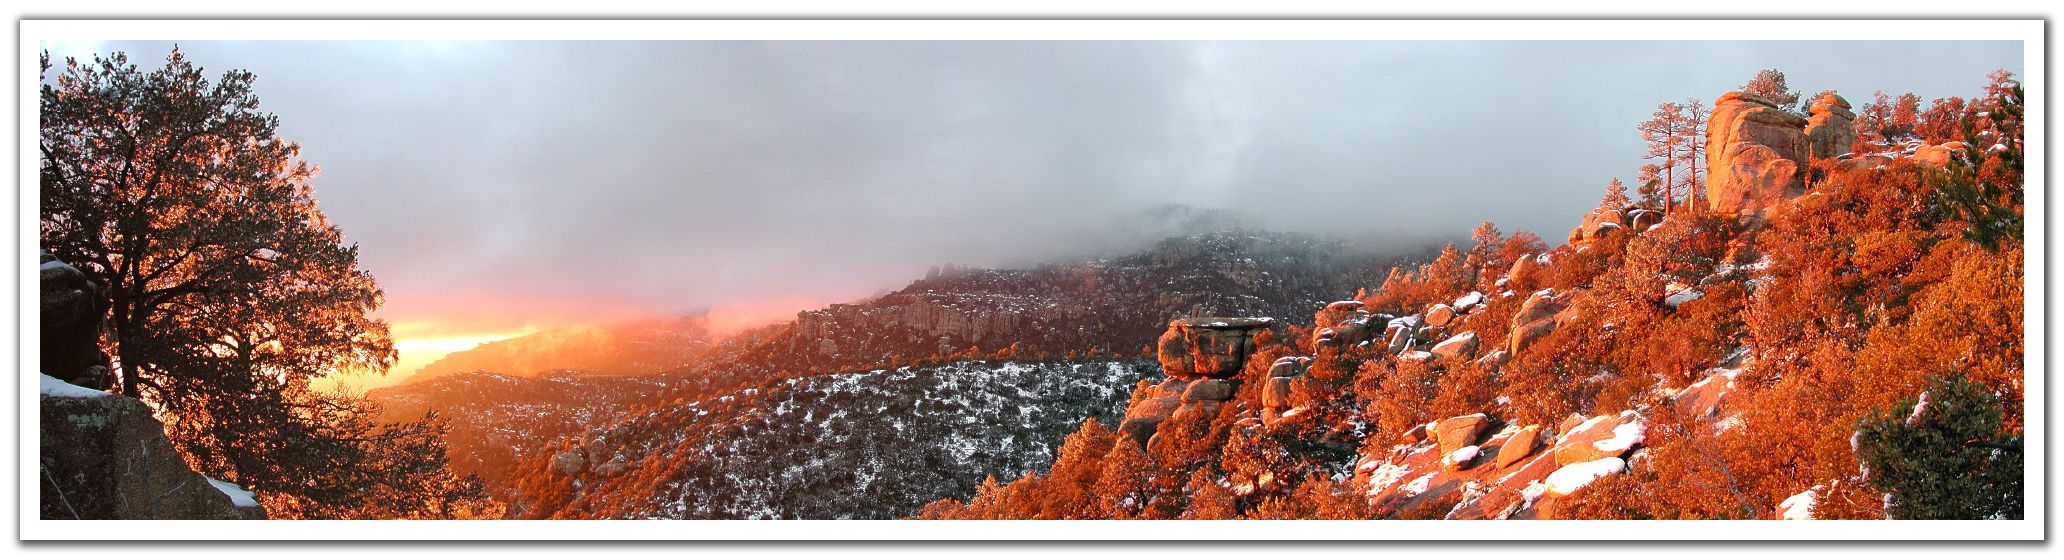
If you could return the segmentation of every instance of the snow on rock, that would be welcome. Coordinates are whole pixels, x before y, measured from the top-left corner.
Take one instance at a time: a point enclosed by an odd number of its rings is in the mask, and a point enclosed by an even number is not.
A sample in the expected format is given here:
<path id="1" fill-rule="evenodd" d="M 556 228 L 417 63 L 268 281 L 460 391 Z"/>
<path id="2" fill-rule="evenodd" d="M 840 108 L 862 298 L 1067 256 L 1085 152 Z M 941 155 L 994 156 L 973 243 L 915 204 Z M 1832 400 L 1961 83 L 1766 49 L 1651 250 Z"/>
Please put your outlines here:
<path id="1" fill-rule="evenodd" d="M 1437 473 L 1435 472 L 1430 472 L 1409 482 L 1399 489 L 1404 496 L 1414 496 L 1426 492 L 1430 487 L 1431 482 Z"/>
<path id="2" fill-rule="evenodd" d="M 1546 492 L 1552 496 L 1566 496 L 1604 476 L 1625 472 L 1626 462 L 1616 456 L 1564 466 L 1545 478 Z"/>
<path id="3" fill-rule="evenodd" d="M 1460 470 L 1466 467 L 1480 455 L 1480 447 L 1475 445 L 1470 445 L 1458 449 L 1446 455 L 1443 460 L 1444 466 L 1453 470 Z"/>
<path id="4" fill-rule="evenodd" d="M 1452 302 L 1451 307 L 1458 310 L 1467 310 L 1483 303 L 1485 296 L 1481 292 L 1473 291 L 1468 294 L 1457 299 Z"/>
<path id="5" fill-rule="evenodd" d="M 204 477 L 208 483 L 231 500 L 232 504 L 237 507 L 257 507 L 258 503 L 253 492 L 246 490 L 235 484 L 215 479 L 211 477 Z"/>
<path id="6" fill-rule="evenodd" d="M 1812 509 L 1817 499 L 1817 493 L 1822 487 L 1817 485 L 1812 488 L 1791 496 L 1780 502 L 1780 518 L 1787 520 L 1813 520 Z"/>
<path id="7" fill-rule="evenodd" d="M 109 393 L 77 386 L 58 379 L 47 374 L 41 374 L 41 381 L 40 392 L 42 396 L 56 398 L 71 398 L 76 399 L 99 398 L 111 396 Z"/>
<path id="8" fill-rule="evenodd" d="M 1690 288 L 1672 293 L 1665 297 L 1664 304 L 1668 307 L 1674 309 L 1686 303 L 1697 300 L 1702 298 L 1704 294 L 1700 290 Z"/>
<path id="9" fill-rule="evenodd" d="M 1614 427 L 1612 437 L 1594 443 L 1593 448 L 1609 453 L 1622 453 L 1643 442 L 1645 434 L 1646 424 L 1637 416 L 1631 419 L 1623 419 L 1622 423 Z"/>

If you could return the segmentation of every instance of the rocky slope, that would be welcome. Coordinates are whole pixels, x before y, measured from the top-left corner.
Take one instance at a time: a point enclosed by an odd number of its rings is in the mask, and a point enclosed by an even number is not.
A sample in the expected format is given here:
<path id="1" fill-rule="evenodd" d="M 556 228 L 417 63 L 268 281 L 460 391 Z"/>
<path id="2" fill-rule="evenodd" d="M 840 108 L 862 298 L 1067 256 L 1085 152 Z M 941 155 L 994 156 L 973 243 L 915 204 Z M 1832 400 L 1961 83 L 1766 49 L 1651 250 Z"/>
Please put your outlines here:
<path id="1" fill-rule="evenodd" d="M 1265 318 L 1199 317 L 1169 322 L 1157 348 L 1162 374 L 1137 387 L 1116 433 L 1085 429 L 1069 440 L 1068 471 L 983 489 L 974 499 L 929 503 L 919 514 L 927 519 L 1226 519 L 1888 518 L 1900 511 L 2018 519 L 2019 485 L 1971 481 L 1948 493 L 1943 479 L 2019 480 L 2021 427 L 2019 87 L 1996 81 L 1983 105 L 1954 103 L 1923 124 L 1964 137 L 1935 144 L 1888 127 L 1859 139 L 1838 94 L 1815 99 L 1810 119 L 1738 91 L 1718 99 L 1709 131 L 1708 208 L 1669 215 L 1606 198 L 1559 247 L 1497 239 L 1390 278 L 1377 292 L 1319 306 L 1310 329 Z M 1947 406 L 1930 398 L 1958 391 L 1984 394 Z"/>
<path id="2" fill-rule="evenodd" d="M 547 450 L 560 439 L 591 427 L 619 422 L 633 404 L 655 400 L 665 391 L 665 379 L 651 376 L 610 376 L 574 375 L 569 372 L 547 372 L 530 377 L 481 372 L 447 374 L 424 381 L 370 390 L 366 396 L 383 406 L 381 420 L 391 422 L 414 421 L 432 412 L 449 421 L 450 429 L 446 435 L 452 468 L 461 473 L 476 474 L 488 481 L 502 481 L 518 459 Z"/>
<path id="3" fill-rule="evenodd" d="M 531 455 L 517 469 L 513 513 L 525 518 L 690 519 L 877 519 L 902 517 L 940 496 L 968 496 L 987 473 L 1019 473 L 1044 467 L 1062 438 L 1087 418 L 1114 418 L 1124 403 L 1125 390 L 1148 372 L 1148 361 L 1112 361 L 1081 363 L 965 361 L 926 366 L 796 377 L 699 401 L 674 403 L 646 410 L 619 424 L 592 430 L 548 454 Z"/>

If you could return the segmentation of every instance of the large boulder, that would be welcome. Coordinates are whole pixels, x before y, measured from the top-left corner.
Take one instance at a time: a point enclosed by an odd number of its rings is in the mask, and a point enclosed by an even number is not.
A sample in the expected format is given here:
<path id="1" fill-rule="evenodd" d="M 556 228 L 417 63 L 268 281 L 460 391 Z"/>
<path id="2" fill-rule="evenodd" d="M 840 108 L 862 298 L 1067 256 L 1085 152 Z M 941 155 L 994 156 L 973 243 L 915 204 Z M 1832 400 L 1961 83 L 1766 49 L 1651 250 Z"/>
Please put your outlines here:
<path id="1" fill-rule="evenodd" d="M 1810 114 L 1804 131 L 1813 158 L 1836 158 L 1848 152 L 1857 138 L 1853 123 L 1855 116 L 1848 101 L 1840 96 L 1830 92 L 1814 100 L 1810 107 Z"/>
<path id="2" fill-rule="evenodd" d="M 1449 338 L 1434 346 L 1430 352 L 1445 358 L 1456 359 L 1468 359 L 1473 357 L 1479 346 L 1479 339 L 1474 332 L 1465 332 Z"/>
<path id="3" fill-rule="evenodd" d="M 1292 377 L 1273 377 L 1268 380 L 1263 392 L 1263 404 L 1265 408 L 1274 409 L 1288 408 L 1289 399 Z"/>
<path id="4" fill-rule="evenodd" d="M 1551 318 L 1566 307 L 1564 302 L 1566 298 L 1549 289 L 1544 289 L 1531 294 L 1522 304 L 1511 324 L 1520 325 Z"/>
<path id="5" fill-rule="evenodd" d="M 1427 309 L 1424 315 L 1424 319 L 1427 325 L 1435 327 L 1449 327 L 1457 316 L 1456 310 L 1446 304 L 1434 304 Z"/>
<path id="6" fill-rule="evenodd" d="M 1554 450 L 1556 463 L 1566 466 L 1612 457 L 1622 457 L 1644 441 L 1647 422 L 1635 411 L 1625 411 L 1617 415 L 1602 415 L 1591 418 L 1571 428 L 1569 432 L 1559 437 Z"/>
<path id="7" fill-rule="evenodd" d="M 1946 168 L 1951 161 L 1964 159 L 1968 151 L 1966 144 L 1960 141 L 1952 141 L 1937 145 L 1928 145 L 1920 147 L 1914 151 L 1912 158 L 1917 162 L 1923 165 L 1936 168 Z"/>
<path id="8" fill-rule="evenodd" d="M 1490 423 L 1487 415 L 1479 413 L 1445 419 L 1438 422 L 1432 431 L 1433 436 L 1440 445 L 1443 454 L 1449 454 L 1466 447 L 1475 445 L 1477 438 Z"/>
<path id="9" fill-rule="evenodd" d="M 1808 120 L 1783 109 L 1767 99 L 1743 92 L 1730 92 L 1717 99 L 1709 120 L 1707 136 L 1707 176 L 1706 192 L 1709 208 L 1718 213 L 1731 216 L 1758 214 L 1771 204 L 1802 194 L 1809 149 L 1804 129 Z"/>
<path id="10" fill-rule="evenodd" d="M 236 485 L 211 479 L 192 470 L 165 435 L 163 426 L 141 401 L 65 383 L 43 374 L 39 410 L 40 517 L 44 519 L 105 519 L 128 520 L 169 519 L 206 520 L 265 519 L 265 513 L 253 495 Z"/>
<path id="11" fill-rule="evenodd" d="M 100 328 L 108 310 L 108 301 L 106 291 L 81 271 L 46 253 L 42 255 L 39 273 L 41 333 L 39 371 L 71 384 L 102 391 L 113 385 L 105 355 L 99 349 Z"/>
<path id="12" fill-rule="evenodd" d="M 1495 459 L 1495 465 L 1499 468 L 1504 468 L 1517 463 L 1532 454 L 1537 447 L 1541 428 L 1537 425 L 1529 425 L 1511 436 L 1500 448 L 1499 452 Z"/>
<path id="13" fill-rule="evenodd" d="M 1235 389 L 1231 381 L 1220 379 L 1202 379 L 1191 383 L 1184 391 L 1181 398 L 1182 402 L 1219 401 L 1224 401 L 1231 398 Z"/>
<path id="14" fill-rule="evenodd" d="M 1266 318 L 1239 318 L 1206 317 L 1173 320 L 1158 342 L 1158 358 L 1167 376 L 1181 378 L 1227 378 L 1237 375 L 1254 345 L 1251 337 L 1254 332 L 1273 326 L 1273 320 Z"/>

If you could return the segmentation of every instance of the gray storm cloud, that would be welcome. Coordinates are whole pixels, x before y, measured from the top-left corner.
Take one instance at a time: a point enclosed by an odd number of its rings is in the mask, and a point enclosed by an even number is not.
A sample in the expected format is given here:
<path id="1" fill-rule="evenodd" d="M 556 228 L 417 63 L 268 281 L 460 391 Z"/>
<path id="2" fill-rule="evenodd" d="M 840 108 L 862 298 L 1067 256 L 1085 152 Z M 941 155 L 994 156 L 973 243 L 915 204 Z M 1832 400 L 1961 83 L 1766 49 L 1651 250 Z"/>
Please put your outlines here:
<path id="1" fill-rule="evenodd" d="M 1262 227 L 1347 235 L 1460 238 L 1484 219 L 1559 239 L 1613 177 L 1632 180 L 1644 149 L 1632 128 L 1661 102 L 1716 97 L 1765 67 L 1782 68 L 1798 91 L 1836 89 L 1860 105 L 1875 90 L 1919 93 L 1924 99 L 1977 93 L 1993 68 L 2021 71 L 2019 42 L 584 42 L 384 43 L 199 41 L 180 43 L 190 59 L 214 72 L 237 67 L 257 73 L 259 97 L 323 172 L 317 182 L 320 204 L 348 235 L 388 292 L 388 317 L 431 317 L 488 330 L 594 314 L 665 313 L 734 301 L 840 301 L 896 287 L 936 264 L 1010 265 L 1078 254 L 1145 208 L 1172 203 L 1237 210 Z M 145 66 L 161 60 L 170 42 L 52 46 L 59 57 L 88 48 L 125 51 Z"/>

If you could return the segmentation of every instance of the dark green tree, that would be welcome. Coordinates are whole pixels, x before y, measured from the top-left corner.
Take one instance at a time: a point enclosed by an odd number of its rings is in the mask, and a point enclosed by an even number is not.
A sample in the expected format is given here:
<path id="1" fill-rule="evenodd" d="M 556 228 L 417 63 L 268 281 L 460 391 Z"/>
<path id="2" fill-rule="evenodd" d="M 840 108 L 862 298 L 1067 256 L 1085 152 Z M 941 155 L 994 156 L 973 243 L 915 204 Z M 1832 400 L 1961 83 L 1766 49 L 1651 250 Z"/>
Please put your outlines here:
<path id="1" fill-rule="evenodd" d="M 1885 515 L 1895 519 L 2019 519 L 2023 517 L 2022 474 L 2022 436 L 2005 432 L 2001 401 L 1978 383 L 1953 375 L 1933 378 L 1919 396 L 1904 401 L 1889 411 L 1877 411 L 1860 421 L 1856 437 L 1856 451 L 1868 485 L 1887 494 Z"/>

